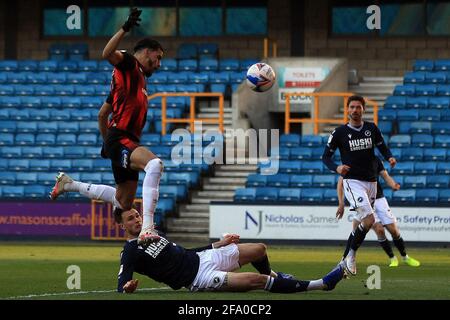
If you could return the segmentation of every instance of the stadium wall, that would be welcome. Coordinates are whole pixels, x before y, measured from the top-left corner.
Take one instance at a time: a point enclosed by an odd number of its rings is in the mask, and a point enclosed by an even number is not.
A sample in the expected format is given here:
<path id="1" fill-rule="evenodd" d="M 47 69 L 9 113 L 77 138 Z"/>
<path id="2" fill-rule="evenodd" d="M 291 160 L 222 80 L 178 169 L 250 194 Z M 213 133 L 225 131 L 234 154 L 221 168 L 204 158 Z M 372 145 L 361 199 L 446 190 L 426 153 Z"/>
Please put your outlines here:
<path id="1" fill-rule="evenodd" d="M 90 59 L 100 59 L 103 48 L 109 38 L 47 39 L 41 38 L 40 13 L 40 1 L 30 0 L 18 0 L 18 6 L 19 10 L 18 21 L 17 50 L 17 59 L 45 59 L 49 56 L 47 50 L 51 44 L 56 42 L 73 43 L 85 42 L 89 45 Z M 191 42 L 195 43 L 204 42 L 214 42 L 219 44 L 220 58 L 241 58 L 239 59 L 261 57 L 263 50 L 263 36 L 247 37 L 234 37 L 228 36 L 226 37 L 154 37 L 159 40 L 165 49 L 167 57 L 175 57 L 177 49 L 181 43 Z M 268 0 L 268 37 L 276 40 L 279 48 L 278 53 L 279 56 L 290 56 L 290 24 L 285 22 L 290 21 L 290 0 Z M 137 38 L 125 38 L 120 47 L 131 50 Z M 0 37 L 0 46 L 3 44 L 4 32 L 1 32 Z M 1 54 L 4 55 L 3 47 L 0 47 Z M 5 10 L 1 10 L 3 16 Z"/>

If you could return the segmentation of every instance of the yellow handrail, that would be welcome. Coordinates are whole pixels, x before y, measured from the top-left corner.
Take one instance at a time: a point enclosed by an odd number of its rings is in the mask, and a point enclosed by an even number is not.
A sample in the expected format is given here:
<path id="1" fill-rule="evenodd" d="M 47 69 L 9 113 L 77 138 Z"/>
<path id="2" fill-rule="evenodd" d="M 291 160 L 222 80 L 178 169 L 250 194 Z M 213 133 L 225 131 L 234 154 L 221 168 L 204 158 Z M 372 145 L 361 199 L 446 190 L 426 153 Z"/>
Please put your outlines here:
<path id="1" fill-rule="evenodd" d="M 147 98 L 150 100 L 158 97 L 162 97 L 162 112 L 161 116 L 162 120 L 162 135 L 166 135 L 166 123 L 186 123 L 190 124 L 190 129 L 191 133 L 194 133 L 195 129 L 194 123 L 197 121 L 208 123 L 216 123 L 219 125 L 219 129 L 223 134 L 224 106 L 224 97 L 222 93 L 206 92 L 201 93 L 157 93 L 152 95 Z M 166 114 L 167 104 L 167 97 L 171 96 L 190 96 L 190 107 L 189 118 L 167 118 Z M 195 118 L 195 97 L 219 97 L 219 114 L 218 118 Z"/>
<path id="2" fill-rule="evenodd" d="M 285 129 L 284 131 L 287 135 L 290 131 L 290 123 L 314 123 L 314 134 L 318 135 L 319 127 L 319 123 L 328 123 L 343 124 L 347 122 L 348 113 L 347 102 L 348 98 L 355 94 L 347 92 L 318 92 L 314 93 L 308 92 L 297 92 L 293 93 L 285 93 L 286 100 L 285 105 Z M 318 97 L 343 97 L 344 103 L 344 111 L 343 118 L 339 119 L 322 119 L 318 117 L 319 111 L 319 99 L 314 99 L 314 111 L 312 114 L 312 118 L 307 119 L 305 118 L 290 118 L 290 97 L 295 97 L 297 96 L 310 96 L 315 98 Z M 378 104 L 374 101 L 365 98 L 366 105 L 373 105 L 374 111 L 374 123 L 378 125 Z"/>
<path id="3" fill-rule="evenodd" d="M 277 42 L 272 40 L 268 38 L 264 38 L 263 43 L 263 58 L 266 59 L 268 58 L 269 45 L 269 41 L 273 42 L 272 43 L 272 57 L 277 57 Z"/>

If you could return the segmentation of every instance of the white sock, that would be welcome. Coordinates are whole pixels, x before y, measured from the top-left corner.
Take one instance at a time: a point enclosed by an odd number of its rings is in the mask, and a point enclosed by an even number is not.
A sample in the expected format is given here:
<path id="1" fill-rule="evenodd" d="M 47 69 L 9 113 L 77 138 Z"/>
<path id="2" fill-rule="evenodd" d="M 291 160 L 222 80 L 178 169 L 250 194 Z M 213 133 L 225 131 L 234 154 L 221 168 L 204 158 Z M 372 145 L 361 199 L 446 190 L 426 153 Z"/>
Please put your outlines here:
<path id="1" fill-rule="evenodd" d="M 159 158 L 155 158 L 148 162 L 145 168 L 145 176 L 143 182 L 143 188 L 142 192 L 143 200 L 143 220 L 142 231 L 149 227 L 153 228 L 154 224 L 154 212 L 156 208 L 159 195 L 159 182 L 162 174 L 163 168 L 162 162 Z"/>
<path id="2" fill-rule="evenodd" d="M 83 195 L 91 199 L 102 200 L 106 202 L 112 203 L 114 207 L 122 208 L 120 204 L 115 197 L 116 193 L 116 189 L 113 187 L 105 185 L 90 184 L 77 181 L 73 181 L 72 183 L 68 183 L 64 185 L 64 190 L 70 192 L 78 192 Z"/>
<path id="3" fill-rule="evenodd" d="M 323 288 L 323 280 L 321 279 L 317 280 L 311 280 L 307 288 L 307 291 L 314 290 L 322 290 Z"/>

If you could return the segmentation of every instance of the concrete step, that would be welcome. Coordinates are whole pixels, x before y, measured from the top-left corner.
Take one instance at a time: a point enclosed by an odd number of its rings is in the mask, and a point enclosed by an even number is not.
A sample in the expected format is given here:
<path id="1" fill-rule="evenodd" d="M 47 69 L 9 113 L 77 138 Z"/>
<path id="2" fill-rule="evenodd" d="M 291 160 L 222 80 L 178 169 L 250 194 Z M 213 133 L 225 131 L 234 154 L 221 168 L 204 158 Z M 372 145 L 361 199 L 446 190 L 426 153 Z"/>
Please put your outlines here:
<path id="1" fill-rule="evenodd" d="M 188 229 L 195 228 L 193 229 L 202 228 L 209 228 L 209 219 L 207 218 L 172 218 L 168 217 L 170 218 L 166 218 L 167 226 L 170 230 L 174 230 L 176 228 L 184 228 Z"/>
<path id="2" fill-rule="evenodd" d="M 349 90 L 351 88 L 365 87 L 363 88 L 382 88 L 386 87 L 393 88 L 399 83 L 391 82 L 362 82 L 357 85 L 355 85 L 349 86 Z"/>
<path id="3" fill-rule="evenodd" d="M 228 164 L 226 165 L 218 165 L 216 169 L 216 173 L 218 171 L 256 171 L 257 169 L 257 165 L 247 164 Z"/>
<path id="4" fill-rule="evenodd" d="M 173 232 L 171 231 L 166 234 L 168 240 L 187 247 L 188 248 L 193 248 L 197 246 L 200 246 L 205 245 L 210 242 L 209 241 L 209 232 L 196 234 L 183 232 Z"/>
<path id="5" fill-rule="evenodd" d="M 200 107 L 199 110 L 200 113 L 219 113 L 219 108 L 217 107 Z M 225 108 L 223 109 L 224 113 L 232 113 L 232 108 Z"/>
<path id="6" fill-rule="evenodd" d="M 206 178 L 204 182 L 204 183 L 219 184 L 245 184 L 245 183 L 247 179 L 246 177 L 232 177 L 234 178 L 226 177 L 213 177 L 209 178 Z"/>
<path id="7" fill-rule="evenodd" d="M 194 198 L 190 201 L 194 204 L 208 204 L 212 201 L 228 202 L 232 202 L 234 200 L 231 198 L 227 197 L 224 197 L 220 198 L 213 198 L 215 199 L 207 198 Z"/>
<path id="8" fill-rule="evenodd" d="M 185 211 L 184 212 L 180 212 L 179 217 L 179 218 L 196 219 L 209 219 L 210 215 L 209 211 L 207 212 L 186 211 Z"/>
<path id="9" fill-rule="evenodd" d="M 212 113 L 202 113 L 204 112 L 197 114 L 196 118 L 218 118 L 218 114 Z M 232 118 L 232 114 L 230 113 L 224 113 L 224 120 L 226 119 L 230 119 Z"/>
<path id="10" fill-rule="evenodd" d="M 362 95 L 366 96 L 369 95 L 378 95 L 376 94 L 383 95 L 391 95 L 393 91 L 393 87 L 385 88 L 374 88 L 358 87 L 356 90 L 352 90 L 350 86 L 349 89 L 349 91 Z"/>
<path id="11" fill-rule="evenodd" d="M 239 188 L 241 188 L 245 185 L 240 184 L 238 185 L 229 185 L 211 184 L 205 184 L 203 187 L 204 190 L 209 191 L 207 190 L 222 191 L 233 191 Z"/>
<path id="12" fill-rule="evenodd" d="M 175 225 L 177 226 L 172 226 L 169 228 L 170 232 L 178 233 L 195 234 L 202 234 L 207 235 L 209 232 L 209 225 L 205 227 L 201 226 L 197 227 L 187 227 L 181 226 Z"/>
<path id="13" fill-rule="evenodd" d="M 247 171 L 232 172 L 234 171 L 227 172 L 229 171 L 219 171 L 215 173 L 216 177 L 246 177 L 251 173 Z"/>
<path id="14" fill-rule="evenodd" d="M 209 205 L 207 204 L 187 204 L 180 207 L 181 212 L 186 211 L 205 212 L 209 213 Z"/>
<path id="15" fill-rule="evenodd" d="M 196 191 L 195 193 L 194 191 L 193 197 L 198 196 L 198 197 L 215 199 L 218 198 L 232 198 L 234 195 L 234 191 L 223 191 L 219 192 L 213 191 Z"/>
<path id="16" fill-rule="evenodd" d="M 362 81 L 365 82 L 389 82 L 402 83 L 403 81 L 403 77 L 362 77 Z"/>

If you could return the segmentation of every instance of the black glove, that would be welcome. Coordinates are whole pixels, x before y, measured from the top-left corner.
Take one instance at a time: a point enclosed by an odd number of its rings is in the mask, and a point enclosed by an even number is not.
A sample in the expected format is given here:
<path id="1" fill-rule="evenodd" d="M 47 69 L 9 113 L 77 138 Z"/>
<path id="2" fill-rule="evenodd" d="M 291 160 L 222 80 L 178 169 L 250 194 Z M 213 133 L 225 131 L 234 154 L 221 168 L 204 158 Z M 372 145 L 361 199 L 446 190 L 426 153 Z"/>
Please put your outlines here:
<path id="1" fill-rule="evenodd" d="M 122 27 L 122 28 L 125 32 L 129 32 L 133 26 L 139 26 L 139 24 L 138 22 L 142 20 L 139 17 L 142 12 L 142 10 L 139 10 L 136 8 L 131 9 L 131 10 L 127 20 Z"/>

